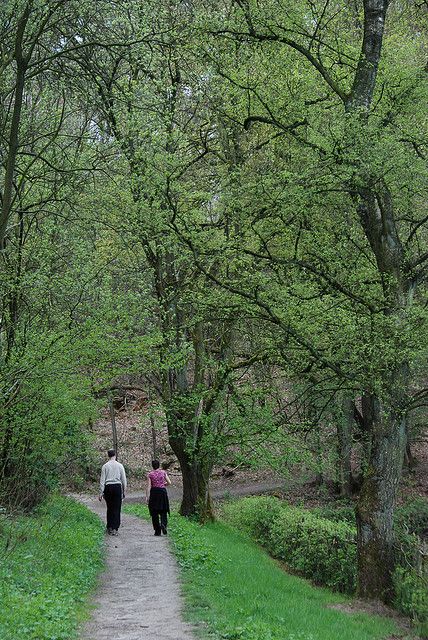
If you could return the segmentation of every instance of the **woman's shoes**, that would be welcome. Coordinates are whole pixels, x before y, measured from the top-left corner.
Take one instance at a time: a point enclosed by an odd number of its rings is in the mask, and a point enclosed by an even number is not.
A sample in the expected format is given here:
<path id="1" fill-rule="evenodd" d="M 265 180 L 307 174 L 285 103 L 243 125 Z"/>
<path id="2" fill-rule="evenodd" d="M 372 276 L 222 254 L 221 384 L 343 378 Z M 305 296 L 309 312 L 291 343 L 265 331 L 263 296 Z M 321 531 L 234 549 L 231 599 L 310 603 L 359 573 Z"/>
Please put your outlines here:
<path id="1" fill-rule="evenodd" d="M 161 528 L 163 534 L 166 535 L 167 535 L 167 530 L 166 526 L 162 525 Z"/>

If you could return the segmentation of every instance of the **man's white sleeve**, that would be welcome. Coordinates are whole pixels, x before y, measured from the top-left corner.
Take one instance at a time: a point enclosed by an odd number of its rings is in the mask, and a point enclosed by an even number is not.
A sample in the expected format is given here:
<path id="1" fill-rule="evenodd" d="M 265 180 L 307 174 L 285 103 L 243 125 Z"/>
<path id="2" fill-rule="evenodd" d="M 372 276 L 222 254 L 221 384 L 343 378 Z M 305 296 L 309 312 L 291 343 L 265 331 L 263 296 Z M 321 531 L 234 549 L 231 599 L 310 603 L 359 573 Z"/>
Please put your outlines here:
<path id="1" fill-rule="evenodd" d="M 123 495 L 126 491 L 127 487 L 127 481 L 125 471 L 123 465 L 121 465 L 120 473 L 121 479 L 122 489 Z"/>
<path id="2" fill-rule="evenodd" d="M 104 491 L 105 481 L 106 473 L 104 465 L 103 466 L 101 471 L 100 484 L 100 495 L 102 495 Z"/>

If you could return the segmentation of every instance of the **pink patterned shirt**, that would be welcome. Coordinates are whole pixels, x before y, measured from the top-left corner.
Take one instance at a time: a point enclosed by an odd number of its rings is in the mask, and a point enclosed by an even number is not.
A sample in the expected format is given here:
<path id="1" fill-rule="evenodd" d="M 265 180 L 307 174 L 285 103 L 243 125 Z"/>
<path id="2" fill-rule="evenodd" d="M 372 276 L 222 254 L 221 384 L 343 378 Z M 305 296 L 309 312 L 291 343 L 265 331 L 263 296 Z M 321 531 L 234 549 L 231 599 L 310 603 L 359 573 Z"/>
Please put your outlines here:
<path id="1" fill-rule="evenodd" d="M 160 469 L 156 469 L 149 472 L 148 477 L 150 480 L 152 488 L 164 488 L 167 486 L 166 479 L 166 471 Z"/>

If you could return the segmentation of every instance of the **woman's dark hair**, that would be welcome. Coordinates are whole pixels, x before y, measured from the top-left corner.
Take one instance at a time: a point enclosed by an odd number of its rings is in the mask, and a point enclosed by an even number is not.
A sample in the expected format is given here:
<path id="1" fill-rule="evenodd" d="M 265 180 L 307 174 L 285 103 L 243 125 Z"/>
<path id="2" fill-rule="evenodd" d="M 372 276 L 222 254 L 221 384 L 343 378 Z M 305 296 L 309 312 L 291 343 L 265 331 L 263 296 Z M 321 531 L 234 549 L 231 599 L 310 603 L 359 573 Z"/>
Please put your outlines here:
<path id="1" fill-rule="evenodd" d="M 107 453 L 109 458 L 114 457 L 116 453 L 114 449 L 109 449 Z"/>
<path id="2" fill-rule="evenodd" d="M 155 468 L 155 470 L 159 468 L 160 464 L 159 460 L 152 460 L 152 466 L 154 470 Z"/>

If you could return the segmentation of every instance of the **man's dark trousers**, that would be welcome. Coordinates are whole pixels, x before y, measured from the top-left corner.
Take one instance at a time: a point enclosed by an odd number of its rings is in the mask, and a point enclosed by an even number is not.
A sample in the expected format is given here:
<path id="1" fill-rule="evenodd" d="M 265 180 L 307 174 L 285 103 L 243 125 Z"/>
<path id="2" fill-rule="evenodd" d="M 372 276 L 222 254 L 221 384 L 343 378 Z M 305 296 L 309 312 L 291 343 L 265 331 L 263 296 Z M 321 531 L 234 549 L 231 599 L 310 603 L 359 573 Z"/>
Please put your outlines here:
<path id="1" fill-rule="evenodd" d="M 116 483 L 114 484 L 106 484 L 104 490 L 104 497 L 107 507 L 107 529 L 119 530 L 120 522 L 122 498 L 122 487 L 121 483 Z"/>

